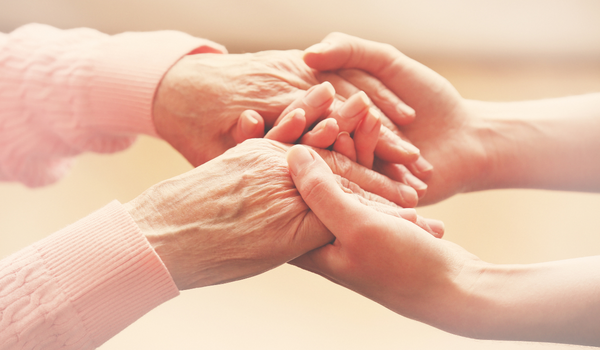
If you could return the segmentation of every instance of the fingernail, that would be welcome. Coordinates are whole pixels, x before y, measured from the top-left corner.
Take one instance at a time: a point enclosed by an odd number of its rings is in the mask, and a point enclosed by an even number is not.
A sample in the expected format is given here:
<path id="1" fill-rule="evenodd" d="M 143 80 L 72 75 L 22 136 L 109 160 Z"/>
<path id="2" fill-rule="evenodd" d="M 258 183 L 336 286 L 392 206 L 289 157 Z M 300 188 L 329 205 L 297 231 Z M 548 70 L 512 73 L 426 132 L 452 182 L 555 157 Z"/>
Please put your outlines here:
<path id="1" fill-rule="evenodd" d="M 330 46 L 328 43 L 317 43 L 304 50 L 305 53 L 312 53 L 319 54 L 324 52 L 328 50 Z"/>
<path id="2" fill-rule="evenodd" d="M 296 145 L 291 148 L 288 152 L 286 157 L 290 171 L 295 175 L 297 175 L 308 165 L 314 160 L 314 158 L 306 147 L 300 145 Z"/>
<path id="3" fill-rule="evenodd" d="M 247 136 L 253 136 L 255 133 L 256 128 L 258 124 L 258 120 L 251 116 L 250 114 L 246 113 L 242 119 L 241 126 L 242 132 Z"/>
<path id="4" fill-rule="evenodd" d="M 412 154 L 420 154 L 420 150 L 415 146 L 407 142 L 405 142 L 404 144 L 403 142 L 403 147 L 407 153 Z"/>
<path id="5" fill-rule="evenodd" d="M 337 125 L 337 121 L 333 118 L 328 118 L 318 123 L 311 131 L 311 132 L 315 132 L 315 133 L 323 130 L 330 126 L 334 127 L 333 126 Z"/>
<path id="6" fill-rule="evenodd" d="M 400 217 L 411 222 L 416 223 L 417 219 L 417 214 L 415 209 L 413 208 L 401 208 L 397 210 L 400 216 Z"/>
<path id="7" fill-rule="evenodd" d="M 422 181 L 413 175 L 408 173 L 405 177 L 407 183 L 417 191 L 420 197 L 422 197 L 425 193 L 428 187 L 427 184 Z"/>
<path id="8" fill-rule="evenodd" d="M 433 232 L 439 235 L 439 238 L 441 238 L 445 232 L 445 226 L 443 222 L 439 220 L 426 218 L 427 223 Z"/>
<path id="9" fill-rule="evenodd" d="M 414 109 L 404 104 L 397 104 L 396 107 L 397 112 L 411 118 L 414 118 L 416 115 L 416 113 Z"/>
<path id="10" fill-rule="evenodd" d="M 415 189 L 406 185 L 402 185 L 400 188 L 400 193 L 405 202 L 404 205 L 405 207 L 409 207 L 411 208 L 416 206 L 418 202 L 418 195 Z"/>
<path id="11" fill-rule="evenodd" d="M 379 118 L 378 116 L 374 114 L 369 111 L 368 115 L 364 118 L 362 122 L 360 127 L 364 134 L 365 133 L 371 133 L 374 129 L 377 124 L 378 124 Z"/>
<path id="12" fill-rule="evenodd" d="M 414 163 L 416 170 L 420 173 L 424 173 L 433 170 L 433 166 L 427 161 L 422 157 L 419 157 L 415 163 Z"/>
<path id="13" fill-rule="evenodd" d="M 300 115 L 304 116 L 305 115 L 305 111 L 303 109 L 299 108 L 297 108 L 288 113 L 281 121 L 279 125 L 290 122 L 293 119 L 297 116 Z"/>
<path id="14" fill-rule="evenodd" d="M 344 131 L 339 133 L 336 139 L 336 141 L 341 139 L 344 138 L 350 138 L 348 139 L 352 140 L 350 134 L 348 132 Z"/>
<path id="15" fill-rule="evenodd" d="M 365 110 L 369 105 L 369 100 L 365 93 L 361 91 L 350 98 L 344 103 L 339 112 L 340 116 L 346 119 L 350 119 L 355 117 Z"/>
<path id="16" fill-rule="evenodd" d="M 330 82 L 324 82 L 316 87 L 311 91 L 309 90 L 308 94 L 304 98 L 304 102 L 311 107 L 316 108 L 321 106 L 330 100 L 335 96 L 335 90 Z"/>

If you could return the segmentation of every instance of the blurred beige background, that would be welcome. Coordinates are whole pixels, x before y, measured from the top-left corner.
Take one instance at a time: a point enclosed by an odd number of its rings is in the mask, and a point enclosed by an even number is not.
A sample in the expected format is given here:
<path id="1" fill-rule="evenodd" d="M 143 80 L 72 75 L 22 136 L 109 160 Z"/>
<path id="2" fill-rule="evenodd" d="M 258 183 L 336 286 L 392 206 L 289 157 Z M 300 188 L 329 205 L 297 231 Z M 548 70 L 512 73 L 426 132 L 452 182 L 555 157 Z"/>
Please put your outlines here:
<path id="1" fill-rule="evenodd" d="M 235 53 L 269 49 L 305 48 L 334 30 L 392 44 L 446 76 L 465 97 L 490 100 L 533 99 L 600 91 L 600 2 L 595 0 L 428 0 L 418 1 L 396 0 L 347 1 L 235 0 L 144 0 L 0 0 L 0 30 L 7 31 L 33 21 L 65 28 L 88 26 L 109 33 L 136 30 L 177 29 L 222 43 Z M 100 348 L 104 350 L 131 349 L 497 349 L 572 349 L 565 345 L 478 341 L 455 336 L 397 315 L 372 302 L 323 279 L 290 266 L 284 266 L 249 280 L 187 292 L 154 310 Z M 420 209 L 420 214 L 445 220 L 448 240 L 455 241 L 485 260 L 497 263 L 528 263 L 600 254 L 600 195 L 526 190 L 504 190 L 461 195 L 442 203 Z M 17 184 L 0 184 L 0 257 L 6 256 L 95 210 L 111 200 L 129 201 L 154 183 L 192 168 L 164 142 L 142 136 L 130 150 L 114 155 L 83 155 L 67 178 L 48 188 L 32 190 Z"/>

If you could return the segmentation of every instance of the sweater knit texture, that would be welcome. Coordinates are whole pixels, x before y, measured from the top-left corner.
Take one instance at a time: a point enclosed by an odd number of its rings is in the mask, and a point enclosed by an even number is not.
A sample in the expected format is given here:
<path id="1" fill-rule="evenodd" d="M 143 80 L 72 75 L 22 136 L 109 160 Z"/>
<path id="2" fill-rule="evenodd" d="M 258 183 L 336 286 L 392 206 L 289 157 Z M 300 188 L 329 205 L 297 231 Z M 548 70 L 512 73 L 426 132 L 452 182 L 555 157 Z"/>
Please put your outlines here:
<path id="1" fill-rule="evenodd" d="M 137 134 L 157 135 L 152 122 L 152 101 L 161 78 L 178 59 L 189 53 L 226 52 L 221 45 L 174 31 L 127 33 L 110 36 L 91 29 L 60 30 L 46 25 L 29 24 L 7 34 L 0 33 L 0 181 L 20 181 L 32 187 L 53 183 L 65 174 L 75 156 L 83 152 L 109 153 L 125 149 L 133 143 Z M 0 350 L 17 349 L 94 349 L 156 306 L 178 295 L 178 290 L 167 269 L 124 207 L 115 201 L 94 213 L 30 246 L 0 261 Z"/>

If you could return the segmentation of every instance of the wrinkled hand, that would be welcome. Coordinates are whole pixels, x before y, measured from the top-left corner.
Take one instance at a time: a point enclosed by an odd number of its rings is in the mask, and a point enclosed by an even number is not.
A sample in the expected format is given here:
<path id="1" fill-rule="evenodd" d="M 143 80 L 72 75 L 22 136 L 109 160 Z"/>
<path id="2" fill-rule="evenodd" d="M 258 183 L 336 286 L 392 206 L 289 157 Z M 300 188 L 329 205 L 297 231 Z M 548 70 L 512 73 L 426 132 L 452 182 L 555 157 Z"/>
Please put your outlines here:
<path id="1" fill-rule="evenodd" d="M 180 152 L 195 166 L 199 165 L 221 154 L 226 150 L 249 138 L 260 137 L 275 124 L 276 120 L 289 104 L 301 96 L 305 96 L 305 103 L 316 108 L 332 101 L 322 100 L 305 93 L 312 86 L 319 83 L 318 74 L 303 63 L 301 51 L 268 51 L 250 54 L 230 55 L 206 54 L 185 56 L 169 70 L 161 82 L 155 97 L 153 112 L 154 123 L 158 134 Z M 387 145 L 381 157 L 392 156 L 392 161 L 400 163 L 411 161 L 418 157 L 418 150 L 399 138 L 386 138 L 382 144 Z M 237 123 L 241 113 L 248 109 L 254 110 L 264 117 L 256 123 Z M 309 125 L 313 125 L 317 120 L 309 120 Z"/>
<path id="2" fill-rule="evenodd" d="M 289 175 L 285 154 L 289 146 L 267 139 L 252 139 L 244 142 L 218 157 L 187 173 L 155 185 L 125 206 L 166 266 L 180 289 L 187 289 L 237 280 L 264 272 L 331 241 L 333 237 L 304 203 L 297 191 Z M 338 182 L 348 193 L 361 197 L 361 201 L 369 203 L 390 213 L 417 221 L 414 209 L 400 209 L 390 202 L 362 190 L 372 187 L 380 190 L 385 194 L 394 193 L 396 184 L 382 175 L 360 166 L 333 152 L 320 150 L 334 172 L 346 177 Z"/>
<path id="3" fill-rule="evenodd" d="M 397 105 L 385 103 L 386 88 L 415 110 L 416 116 L 415 120 L 407 124 L 409 118 L 391 119 L 396 125 L 401 126 L 402 133 L 414 144 L 434 167 L 433 171 L 422 158 L 408 166 L 412 173 L 424 180 L 428 186 L 426 195 L 420 200 L 420 204 L 434 203 L 457 193 L 473 190 L 477 187 L 476 178 L 484 169 L 485 154 L 478 135 L 472 130 L 476 122 L 474 115 L 474 102 L 463 99 L 452 85 L 444 78 L 430 69 L 407 57 L 391 46 L 361 39 L 339 33 L 332 33 L 321 42 L 305 50 L 304 60 L 309 66 L 318 70 L 333 71 L 356 68 L 368 72 L 370 76 L 356 70 L 338 71 L 340 75 L 357 88 L 365 91 L 385 114 L 394 109 Z M 401 180 L 407 172 L 401 167 L 386 163 L 378 163 L 375 168 L 396 180 Z M 393 129 L 394 127 L 382 119 L 383 124 Z M 348 89 L 346 93 L 352 93 L 353 89 Z"/>

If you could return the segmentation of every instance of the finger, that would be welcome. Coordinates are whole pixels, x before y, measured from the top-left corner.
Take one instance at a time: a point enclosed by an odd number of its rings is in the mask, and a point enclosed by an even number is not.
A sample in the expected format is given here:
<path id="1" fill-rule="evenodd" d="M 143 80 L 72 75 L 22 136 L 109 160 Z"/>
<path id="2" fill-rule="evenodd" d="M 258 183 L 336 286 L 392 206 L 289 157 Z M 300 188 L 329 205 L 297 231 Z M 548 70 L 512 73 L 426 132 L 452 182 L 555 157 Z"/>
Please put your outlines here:
<path id="1" fill-rule="evenodd" d="M 399 209 L 400 207 L 394 203 L 376 194 L 366 191 L 359 186 L 355 183 L 341 176 L 334 173 L 334 177 L 344 192 L 353 195 L 355 195 L 366 201 L 371 202 L 376 202 L 386 206 L 391 207 L 395 209 Z"/>
<path id="2" fill-rule="evenodd" d="M 260 114 L 255 111 L 251 110 L 247 110 L 242 112 L 239 118 L 235 130 L 234 128 L 233 137 L 236 143 L 240 143 L 248 139 L 253 138 L 260 138 L 264 136 L 264 120 Z"/>
<path id="3" fill-rule="evenodd" d="M 320 71 L 333 71 L 345 68 L 356 68 L 366 71 L 378 79 L 398 97 L 419 112 L 419 103 L 423 101 L 422 97 L 424 93 L 435 93 L 440 90 L 439 82 L 439 75 L 432 70 L 416 61 L 412 60 L 390 45 L 367 40 L 340 33 L 331 33 L 320 43 L 312 46 L 304 51 L 304 61 L 310 67 Z"/>
<path id="4" fill-rule="evenodd" d="M 286 115 L 284 117 L 279 124 L 271 129 L 265 136 L 265 138 L 285 143 L 295 143 L 304 131 L 306 123 L 305 115 L 305 111 L 299 108 L 293 110 Z"/>
<path id="5" fill-rule="evenodd" d="M 346 83 L 351 85 L 365 92 L 374 104 L 395 123 L 398 125 L 405 125 L 413 121 L 415 117 L 415 110 L 410 107 L 399 98 L 391 91 L 379 80 L 371 75 L 361 70 L 355 69 L 343 69 L 336 72 L 345 79 Z"/>
<path id="6" fill-rule="evenodd" d="M 442 238 L 445 232 L 445 226 L 443 222 L 439 220 L 434 219 L 424 218 L 423 220 L 427 222 L 428 226 L 431 228 L 432 232 L 431 232 L 434 236 L 438 238 Z"/>
<path id="7" fill-rule="evenodd" d="M 416 224 L 435 237 L 440 238 L 443 236 L 444 230 L 444 225 L 442 221 L 431 219 L 427 219 L 417 215 L 416 210 L 412 208 L 402 208 L 387 200 L 375 194 L 366 191 L 356 184 L 340 176 L 336 176 L 336 179 L 340 185 L 343 191 L 351 195 L 362 204 L 370 207 L 381 213 L 407 220 Z"/>
<path id="8" fill-rule="evenodd" d="M 404 149 L 404 151 L 400 149 L 394 152 L 399 152 L 398 159 L 402 159 L 404 153 L 415 153 L 418 149 L 414 148 L 411 142 L 406 139 L 396 125 L 391 122 L 385 115 L 381 114 L 380 118 L 382 122 L 382 129 L 387 128 L 393 134 L 398 137 L 393 139 L 400 139 L 401 145 L 396 147 Z M 430 177 L 433 170 L 433 166 L 421 156 L 419 150 L 419 155 L 415 162 L 407 162 L 389 161 L 392 163 L 400 163 L 405 164 L 421 179 L 426 179 Z M 380 153 L 378 155 L 377 149 L 375 154 L 380 158 L 394 158 L 394 153 L 386 156 L 385 152 L 390 153 L 384 149 L 380 149 Z M 410 160 L 414 156 L 408 156 Z"/>
<path id="9" fill-rule="evenodd" d="M 340 33 L 330 33 L 322 42 L 305 49 L 303 58 L 306 64 L 312 68 L 322 71 L 331 71 L 346 68 L 354 68 L 364 70 L 379 79 L 395 93 L 395 87 L 408 83 L 406 78 L 415 73 L 408 69 L 397 69 L 401 68 L 410 68 L 413 61 L 390 45 L 367 40 Z"/>
<path id="10" fill-rule="evenodd" d="M 298 108 L 305 110 L 306 124 L 304 131 L 305 132 L 322 116 L 330 113 L 329 111 L 331 106 L 334 101 L 335 91 L 331 83 L 325 81 L 324 83 L 311 87 L 303 97 L 295 100 L 287 107 L 276 121 L 274 125 L 277 126 L 288 112 Z"/>
<path id="11" fill-rule="evenodd" d="M 353 139 L 350 136 L 347 131 L 339 133 L 335 142 L 333 146 L 333 150 L 338 153 L 343 155 L 354 162 L 357 160 L 356 155 L 356 151 Z"/>
<path id="12" fill-rule="evenodd" d="M 391 179 L 408 185 L 415 189 L 419 197 L 422 198 L 426 193 L 428 187 L 427 184 L 412 174 L 405 165 L 391 163 L 379 160 L 375 160 L 374 169 L 380 173 L 387 176 Z"/>
<path id="13" fill-rule="evenodd" d="M 339 133 L 339 128 L 335 119 L 331 118 L 327 118 L 316 125 L 312 130 L 307 133 L 301 138 L 300 143 L 306 145 L 313 147 L 322 148 L 327 148 L 333 144 L 336 140 Z"/>
<path id="14" fill-rule="evenodd" d="M 421 156 L 414 162 L 407 164 L 408 169 L 418 178 L 424 180 L 428 179 L 432 174 L 433 170 L 433 166 L 426 160 Z"/>
<path id="15" fill-rule="evenodd" d="M 286 157 L 292 179 L 304 201 L 327 228 L 339 239 L 348 231 L 350 225 L 359 224 L 368 220 L 369 216 L 378 213 L 349 198 L 340 187 L 328 165 L 315 151 L 297 144 L 289 149 Z"/>
<path id="16" fill-rule="evenodd" d="M 380 146 L 378 152 L 377 156 L 382 157 L 391 162 L 406 163 L 414 161 L 419 154 L 419 150 L 403 137 L 397 126 L 385 116 L 377 106 L 371 105 L 369 112 L 378 117 L 381 121 L 394 135 L 384 134 L 385 138 L 382 142 L 387 143 Z M 334 73 L 326 72 L 319 72 L 318 79 L 325 79 L 333 84 L 338 94 L 347 97 L 357 94 L 360 90 L 343 78 Z M 346 127 L 344 131 L 353 131 Z M 361 153 L 358 149 L 356 153 Z M 359 148 L 361 143 L 359 142 Z M 363 156 L 367 153 L 363 153 Z"/>
<path id="17" fill-rule="evenodd" d="M 410 143 L 402 139 L 397 135 L 385 127 L 381 127 L 379 136 L 375 151 L 376 156 L 381 159 L 392 163 L 405 164 L 414 162 L 419 158 L 420 150 Z"/>
<path id="18" fill-rule="evenodd" d="M 363 189 L 367 191 L 378 195 L 404 208 L 411 208 L 417 205 L 418 199 L 417 192 L 411 187 L 405 184 L 392 180 L 386 176 L 372 170 L 364 167 L 352 161 L 348 158 L 338 153 L 320 149 L 314 149 L 326 162 L 335 174 L 337 174 L 355 183 Z"/>
<path id="19" fill-rule="evenodd" d="M 381 121 L 379 117 L 373 113 L 368 113 L 366 117 L 360 122 L 354 134 L 354 140 L 357 162 L 367 168 L 372 168 L 374 159 L 374 152 L 379 138 L 381 125 Z"/>
<path id="20" fill-rule="evenodd" d="M 361 91 L 347 99 L 339 108 L 335 108 L 333 112 L 327 117 L 336 119 L 339 125 L 340 131 L 345 131 L 350 133 L 354 132 L 359 122 L 369 113 L 370 101 L 365 93 Z"/>
<path id="21" fill-rule="evenodd" d="M 333 71 L 345 68 L 356 68 L 364 70 L 372 74 L 379 72 L 392 63 L 397 54 L 393 48 L 389 47 L 382 47 L 385 45 L 341 33 L 331 33 L 324 38 L 321 42 L 311 46 L 304 50 L 303 58 L 306 64 L 315 69 L 322 71 Z"/>

